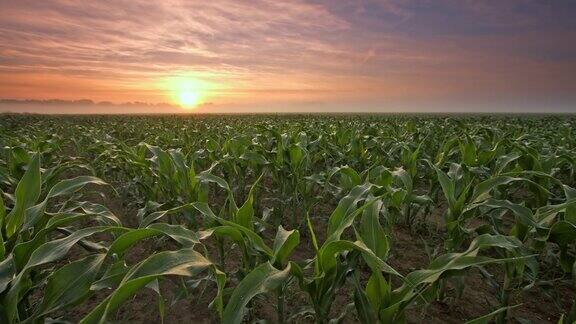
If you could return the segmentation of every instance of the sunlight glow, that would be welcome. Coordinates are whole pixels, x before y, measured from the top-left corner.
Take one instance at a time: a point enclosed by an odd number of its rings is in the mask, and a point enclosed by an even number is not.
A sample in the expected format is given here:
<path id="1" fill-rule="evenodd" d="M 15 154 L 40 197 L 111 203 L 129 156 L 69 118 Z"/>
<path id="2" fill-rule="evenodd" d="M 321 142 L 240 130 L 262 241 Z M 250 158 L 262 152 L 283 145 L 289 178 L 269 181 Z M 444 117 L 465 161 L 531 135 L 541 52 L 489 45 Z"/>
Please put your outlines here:
<path id="1" fill-rule="evenodd" d="M 199 104 L 200 98 L 200 97 L 199 93 L 192 90 L 184 90 L 180 92 L 179 98 L 180 104 L 183 108 L 188 109 L 194 108 L 195 107 Z"/>
<path id="2" fill-rule="evenodd" d="M 191 73 L 179 74 L 161 80 L 159 87 L 164 89 L 169 96 L 170 96 L 171 102 L 177 104 L 183 108 L 183 109 L 190 110 L 194 109 L 203 104 L 209 95 L 210 89 L 210 85 Z"/>

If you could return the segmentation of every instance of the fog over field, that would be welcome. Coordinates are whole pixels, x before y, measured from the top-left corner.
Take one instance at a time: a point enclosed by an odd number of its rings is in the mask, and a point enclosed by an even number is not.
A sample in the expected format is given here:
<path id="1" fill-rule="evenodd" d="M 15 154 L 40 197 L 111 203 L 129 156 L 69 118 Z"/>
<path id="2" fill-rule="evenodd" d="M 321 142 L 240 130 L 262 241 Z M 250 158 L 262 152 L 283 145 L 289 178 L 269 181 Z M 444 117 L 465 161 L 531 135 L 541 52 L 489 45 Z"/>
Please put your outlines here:
<path id="1" fill-rule="evenodd" d="M 337 104 L 330 104 L 315 102 L 293 104 L 285 103 L 260 106 L 256 105 L 215 104 L 210 102 L 197 105 L 193 110 L 185 109 L 178 105 L 169 103 L 153 104 L 139 102 L 127 103 L 93 102 L 89 100 L 66 101 L 60 100 L 48 100 L 44 101 L 36 100 L 19 101 L 15 100 L 0 100 L 0 113 L 69 114 L 196 114 L 265 113 L 472 113 L 525 114 L 554 113 L 569 114 L 576 113 L 576 108 L 570 101 L 563 103 L 551 103 L 544 100 L 539 102 L 530 101 L 520 105 L 517 101 L 506 104 L 501 102 L 490 104 L 463 104 L 459 105 L 426 103 L 414 104 L 386 104 L 376 103 L 371 105 Z M 350 105 L 354 105 L 352 110 Z"/>

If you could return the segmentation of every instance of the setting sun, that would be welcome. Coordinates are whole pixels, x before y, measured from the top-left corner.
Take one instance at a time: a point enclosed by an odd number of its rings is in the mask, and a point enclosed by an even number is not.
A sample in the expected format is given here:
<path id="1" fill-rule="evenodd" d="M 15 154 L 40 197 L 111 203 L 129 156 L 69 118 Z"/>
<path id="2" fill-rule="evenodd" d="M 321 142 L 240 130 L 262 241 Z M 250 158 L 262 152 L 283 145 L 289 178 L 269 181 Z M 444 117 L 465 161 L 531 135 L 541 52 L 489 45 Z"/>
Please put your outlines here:
<path id="1" fill-rule="evenodd" d="M 159 88 L 164 89 L 169 97 L 171 102 L 187 110 L 194 109 L 203 103 L 210 95 L 210 84 L 207 83 L 191 73 L 186 73 L 166 78 L 160 81 Z"/>
<path id="2" fill-rule="evenodd" d="M 195 107 L 199 104 L 200 97 L 199 93 L 191 90 L 184 90 L 180 92 L 179 99 L 181 106 L 187 109 L 190 109 Z"/>

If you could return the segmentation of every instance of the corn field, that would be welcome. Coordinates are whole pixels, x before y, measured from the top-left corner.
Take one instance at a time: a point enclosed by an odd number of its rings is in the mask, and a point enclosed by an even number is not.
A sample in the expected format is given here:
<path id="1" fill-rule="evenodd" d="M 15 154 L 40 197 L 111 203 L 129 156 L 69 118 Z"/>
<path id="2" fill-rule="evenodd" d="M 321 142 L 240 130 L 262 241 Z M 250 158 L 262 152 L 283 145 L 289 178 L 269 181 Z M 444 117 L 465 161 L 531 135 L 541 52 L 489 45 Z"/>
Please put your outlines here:
<path id="1" fill-rule="evenodd" d="M 0 115 L 0 323 L 78 322 L 83 323 L 129 322 L 312 323 L 573 323 L 576 319 L 576 119 L 568 116 L 514 116 L 502 117 L 355 115 L 233 116 L 64 116 Z"/>

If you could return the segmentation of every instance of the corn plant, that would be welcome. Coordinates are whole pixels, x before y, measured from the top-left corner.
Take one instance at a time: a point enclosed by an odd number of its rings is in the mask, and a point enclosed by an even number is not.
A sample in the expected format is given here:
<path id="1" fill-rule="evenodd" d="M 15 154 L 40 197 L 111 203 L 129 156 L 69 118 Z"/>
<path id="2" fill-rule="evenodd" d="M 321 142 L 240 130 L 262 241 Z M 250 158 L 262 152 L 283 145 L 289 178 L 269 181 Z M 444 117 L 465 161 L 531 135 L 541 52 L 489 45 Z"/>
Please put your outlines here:
<path id="1" fill-rule="evenodd" d="M 384 233 L 377 220 L 378 211 L 372 210 L 370 214 L 364 214 L 361 230 L 360 240 L 352 241 L 341 239 L 343 232 L 353 224 L 356 217 L 376 203 L 378 198 L 370 197 L 369 192 L 374 186 L 370 184 L 364 184 L 355 187 L 341 200 L 329 219 L 328 224 L 327 238 L 322 245 L 318 245 L 312 226 L 308 226 L 316 254 L 313 264 L 315 274 L 310 278 L 305 277 L 303 269 L 298 264 L 293 264 L 293 271 L 299 282 L 302 289 L 308 294 L 313 307 L 313 312 L 317 322 L 322 323 L 327 322 L 330 318 L 331 307 L 334 301 L 336 292 L 344 285 L 347 277 L 358 265 L 358 256 L 355 252 L 359 252 L 366 262 L 376 268 L 387 273 L 398 274 L 395 270 L 383 261 L 381 256 L 387 253 L 387 243 L 383 241 L 378 241 L 375 235 Z M 380 255 L 378 255 L 363 242 L 362 235 L 374 248 Z M 360 207 L 356 207 L 360 201 L 367 201 Z M 338 256 L 343 253 L 347 255 L 343 260 Z"/>
<path id="2" fill-rule="evenodd" d="M 41 283 L 52 271 L 41 266 L 61 259 L 74 244 L 78 243 L 87 251 L 95 251 L 101 248 L 99 244 L 87 241 L 86 237 L 99 233 L 112 231 L 120 225 L 119 220 L 102 206 L 97 204 L 65 202 L 56 212 L 48 212 L 48 206 L 57 198 L 62 198 L 74 193 L 89 184 L 105 185 L 102 180 L 89 176 L 82 176 L 58 182 L 52 186 L 42 186 L 42 177 L 47 174 L 42 172 L 40 166 L 41 154 L 33 154 L 26 170 L 16 187 L 11 204 L 7 205 L 0 196 L 0 246 L 2 282 L 0 288 L 3 302 L 2 313 L 5 321 L 10 322 L 42 317 L 49 313 L 79 301 L 82 296 L 68 299 L 45 301 L 41 304 L 32 303 L 30 292 L 38 285 L 53 297 L 66 292 L 69 286 L 55 283 L 50 279 L 45 287 Z M 86 228 L 78 227 L 78 221 L 92 219 L 101 225 Z M 50 241 L 57 234 L 70 234 L 66 237 Z"/>
<path id="3" fill-rule="evenodd" d="M 503 263 L 512 262 L 522 259 L 522 255 L 500 259 L 479 255 L 479 251 L 491 248 L 499 248 L 515 252 L 522 244 L 513 238 L 504 236 L 484 234 L 473 240 L 466 251 L 459 253 L 448 253 L 433 260 L 427 269 L 417 270 L 402 278 L 403 285 L 393 290 L 392 281 L 386 280 L 384 275 L 377 269 L 373 269 L 365 288 L 363 289 L 357 281 L 355 293 L 355 305 L 362 323 L 400 323 L 406 321 L 405 312 L 412 305 L 418 303 L 427 303 L 433 300 L 442 279 L 451 276 L 458 275 L 472 267 L 493 263 Z"/>

